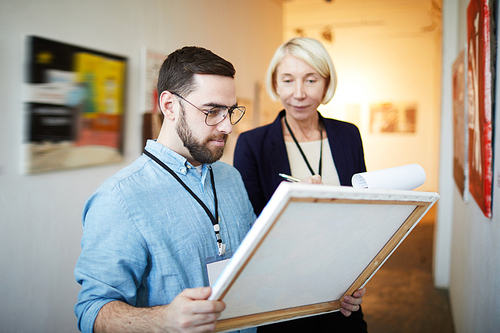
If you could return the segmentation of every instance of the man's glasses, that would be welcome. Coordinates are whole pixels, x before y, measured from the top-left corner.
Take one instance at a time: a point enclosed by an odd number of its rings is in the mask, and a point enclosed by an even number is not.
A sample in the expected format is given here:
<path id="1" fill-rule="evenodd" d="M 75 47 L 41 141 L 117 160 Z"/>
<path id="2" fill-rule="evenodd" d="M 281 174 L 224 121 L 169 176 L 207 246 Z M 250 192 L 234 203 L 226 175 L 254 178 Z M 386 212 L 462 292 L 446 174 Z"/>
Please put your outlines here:
<path id="1" fill-rule="evenodd" d="M 235 125 L 241 120 L 245 113 L 246 109 L 244 106 L 232 106 L 234 107 L 218 106 L 214 107 L 209 110 L 203 110 L 199 108 L 187 100 L 183 97 L 176 93 L 171 93 L 180 98 L 206 115 L 205 121 L 206 125 L 210 126 L 214 126 L 220 123 L 229 115 L 230 123 L 233 125 Z"/>

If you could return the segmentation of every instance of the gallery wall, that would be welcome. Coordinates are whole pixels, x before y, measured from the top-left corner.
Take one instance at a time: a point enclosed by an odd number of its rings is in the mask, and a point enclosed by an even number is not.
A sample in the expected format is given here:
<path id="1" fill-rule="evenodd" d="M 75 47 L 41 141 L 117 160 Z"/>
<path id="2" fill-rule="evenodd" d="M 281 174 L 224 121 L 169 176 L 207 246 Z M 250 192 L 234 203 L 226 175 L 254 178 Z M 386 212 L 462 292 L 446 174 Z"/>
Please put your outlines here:
<path id="1" fill-rule="evenodd" d="M 282 41 L 282 10 L 279 1 L 257 0 L 182 0 L 129 0 L 47 1 L 25 0 L 3 0 L 0 4 L 0 157 L 0 332 L 77 332 L 76 319 L 73 310 L 79 288 L 73 277 L 73 269 L 80 252 L 81 224 L 81 212 L 84 202 L 103 181 L 139 156 L 142 148 L 142 113 L 140 109 L 141 47 L 167 54 L 184 45 L 195 45 L 207 47 L 232 62 L 236 68 L 237 97 L 253 101 L 256 94 L 256 83 L 263 80 L 268 63 L 276 48 Z M 23 108 L 26 42 L 28 34 L 125 56 L 128 60 L 126 96 L 124 163 L 33 175 L 21 174 L 24 134 L 26 122 Z"/>
<path id="2" fill-rule="evenodd" d="M 447 210 L 438 213 L 438 219 L 451 222 L 450 233 L 451 246 L 450 250 L 451 268 L 449 276 L 449 289 L 452 314 L 456 333 L 477 332 L 497 332 L 500 325 L 500 249 L 500 150 L 499 102 L 495 106 L 493 112 L 494 126 L 493 150 L 492 205 L 492 218 L 486 218 L 474 198 L 464 199 L 453 179 L 453 146 L 452 80 L 452 64 L 467 44 L 467 12 L 468 0 L 444 0 L 443 5 L 444 10 L 443 25 L 443 100 L 441 149 L 440 194 L 452 208 L 451 212 Z M 497 100 L 500 93 L 498 79 L 493 94 Z M 494 76 L 498 78 L 499 64 L 498 59 L 492 63 L 496 67 Z M 491 19 L 499 20 L 498 9 Z M 493 1 L 494 6 L 498 6 L 498 1 Z"/>

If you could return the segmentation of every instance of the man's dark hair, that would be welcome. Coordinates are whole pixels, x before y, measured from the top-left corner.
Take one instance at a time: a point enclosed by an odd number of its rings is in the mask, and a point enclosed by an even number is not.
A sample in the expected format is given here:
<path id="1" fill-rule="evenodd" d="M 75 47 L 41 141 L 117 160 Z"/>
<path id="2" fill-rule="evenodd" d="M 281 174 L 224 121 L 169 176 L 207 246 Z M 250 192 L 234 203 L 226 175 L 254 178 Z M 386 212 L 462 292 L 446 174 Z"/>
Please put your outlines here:
<path id="1" fill-rule="evenodd" d="M 219 75 L 234 78 L 235 70 L 232 64 L 211 51 L 201 47 L 186 46 L 171 53 L 163 63 L 160 69 L 158 78 L 157 89 L 159 96 L 164 91 L 169 91 L 180 95 L 185 96 L 192 92 L 195 88 L 194 83 L 194 74 L 200 74 Z"/>

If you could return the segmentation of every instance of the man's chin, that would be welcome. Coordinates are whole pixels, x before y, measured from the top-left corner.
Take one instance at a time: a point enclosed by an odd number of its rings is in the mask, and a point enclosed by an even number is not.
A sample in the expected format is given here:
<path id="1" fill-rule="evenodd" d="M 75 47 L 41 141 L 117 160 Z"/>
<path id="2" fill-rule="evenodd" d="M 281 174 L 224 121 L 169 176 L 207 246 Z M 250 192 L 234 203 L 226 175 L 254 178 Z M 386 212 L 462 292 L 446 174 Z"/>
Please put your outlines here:
<path id="1" fill-rule="evenodd" d="M 211 150 L 210 151 L 210 156 L 206 156 L 209 154 L 203 154 L 203 156 L 197 156 L 196 152 L 195 154 L 192 153 L 193 158 L 199 162 L 205 164 L 210 164 L 220 160 L 223 155 L 223 153 L 224 147 L 217 147 L 217 149 Z"/>
<path id="2" fill-rule="evenodd" d="M 224 147 L 222 147 L 219 152 L 216 152 L 213 156 L 213 162 L 210 163 L 213 163 L 221 159 L 223 155 Z"/>

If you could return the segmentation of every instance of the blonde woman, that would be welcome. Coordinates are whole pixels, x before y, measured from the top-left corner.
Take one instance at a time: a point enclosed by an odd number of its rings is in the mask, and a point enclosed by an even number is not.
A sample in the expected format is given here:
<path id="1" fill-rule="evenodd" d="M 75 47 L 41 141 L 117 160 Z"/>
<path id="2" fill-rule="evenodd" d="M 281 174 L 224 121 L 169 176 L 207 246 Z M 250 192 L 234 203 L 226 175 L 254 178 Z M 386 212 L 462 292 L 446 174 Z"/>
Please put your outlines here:
<path id="1" fill-rule="evenodd" d="M 355 125 L 337 120 L 325 118 L 317 111 L 319 105 L 328 103 L 333 97 L 337 84 L 337 78 L 334 66 L 328 52 L 320 42 L 311 38 L 294 38 L 279 46 L 269 66 L 266 78 L 267 90 L 271 98 L 281 101 L 284 108 L 273 123 L 240 134 L 236 145 L 233 164 L 240 172 L 255 212 L 258 216 L 282 180 L 279 174 L 283 173 L 310 182 L 332 185 L 351 185 L 352 174 L 366 171 L 362 142 L 359 131 Z M 360 305 L 365 292 L 364 288 L 343 300 L 340 312 L 301 319 L 260 327 L 257 332 L 367 332 L 367 326 L 364 320 Z"/>

